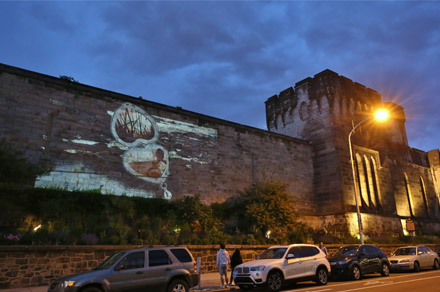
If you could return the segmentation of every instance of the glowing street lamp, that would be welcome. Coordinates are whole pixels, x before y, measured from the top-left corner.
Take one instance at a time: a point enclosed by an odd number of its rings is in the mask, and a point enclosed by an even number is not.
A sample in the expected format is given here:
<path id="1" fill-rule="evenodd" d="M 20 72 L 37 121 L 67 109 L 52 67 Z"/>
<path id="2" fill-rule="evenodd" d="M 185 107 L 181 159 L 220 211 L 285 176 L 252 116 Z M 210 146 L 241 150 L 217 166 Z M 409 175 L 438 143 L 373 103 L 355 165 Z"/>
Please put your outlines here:
<path id="1" fill-rule="evenodd" d="M 356 129 L 362 124 L 367 121 L 371 120 L 375 120 L 379 122 L 384 122 L 388 117 L 388 111 L 384 109 L 380 109 L 372 116 L 370 116 L 367 118 L 363 120 L 353 127 L 348 136 L 350 155 L 351 164 L 353 177 L 353 183 L 355 199 L 356 208 L 358 220 L 359 236 L 361 244 L 364 244 L 363 233 L 362 221 L 358 199 L 358 192 L 356 184 L 356 177 L 354 165 L 353 153 L 351 139 L 352 134 L 355 133 Z"/>

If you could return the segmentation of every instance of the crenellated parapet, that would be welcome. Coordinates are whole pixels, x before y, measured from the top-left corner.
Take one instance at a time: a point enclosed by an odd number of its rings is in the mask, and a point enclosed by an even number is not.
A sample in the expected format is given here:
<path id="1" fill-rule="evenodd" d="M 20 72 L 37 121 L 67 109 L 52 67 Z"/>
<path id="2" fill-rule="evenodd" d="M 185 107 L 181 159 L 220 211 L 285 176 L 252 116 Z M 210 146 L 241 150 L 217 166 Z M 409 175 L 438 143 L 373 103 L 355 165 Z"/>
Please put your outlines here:
<path id="1" fill-rule="evenodd" d="M 266 101 L 266 114 L 267 124 L 269 131 L 273 131 L 305 139 L 303 131 L 304 125 L 308 120 L 315 118 L 322 118 L 322 114 L 331 113 L 337 118 L 344 119 L 357 120 L 356 115 L 362 116 L 364 114 L 370 113 L 382 105 L 381 95 L 375 91 L 336 73 L 327 69 L 311 77 L 306 78 L 296 83 L 294 88 L 290 87 L 279 94 L 271 97 Z"/>

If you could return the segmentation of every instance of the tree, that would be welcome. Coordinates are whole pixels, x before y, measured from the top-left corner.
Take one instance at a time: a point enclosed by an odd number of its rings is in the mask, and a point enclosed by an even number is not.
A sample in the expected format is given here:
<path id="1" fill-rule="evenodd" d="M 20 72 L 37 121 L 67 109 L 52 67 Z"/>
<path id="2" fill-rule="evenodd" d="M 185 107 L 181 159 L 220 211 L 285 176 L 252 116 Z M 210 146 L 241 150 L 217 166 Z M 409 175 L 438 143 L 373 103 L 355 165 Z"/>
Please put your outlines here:
<path id="1" fill-rule="evenodd" d="M 279 243 L 293 241 L 291 240 L 303 241 L 309 236 L 310 230 L 307 226 L 299 222 L 295 210 L 295 203 L 292 197 L 286 190 L 285 185 L 278 183 L 268 183 L 264 182 L 255 184 L 241 192 L 236 202 L 236 208 L 238 216 L 238 225 L 239 229 L 248 233 L 252 233 L 261 239 L 265 237 L 267 242 L 275 242 Z"/>

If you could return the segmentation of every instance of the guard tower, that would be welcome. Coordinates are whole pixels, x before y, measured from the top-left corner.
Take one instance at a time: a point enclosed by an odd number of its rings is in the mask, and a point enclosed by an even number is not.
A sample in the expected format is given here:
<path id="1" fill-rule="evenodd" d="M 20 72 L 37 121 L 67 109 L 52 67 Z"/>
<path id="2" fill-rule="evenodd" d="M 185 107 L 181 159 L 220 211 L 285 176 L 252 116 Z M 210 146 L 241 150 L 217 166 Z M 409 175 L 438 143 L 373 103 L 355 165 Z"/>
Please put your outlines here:
<path id="1" fill-rule="evenodd" d="M 311 78 L 307 78 L 295 84 L 294 88 L 289 88 L 269 98 L 266 103 L 267 130 L 307 140 L 311 143 L 313 149 L 314 191 L 318 215 L 334 215 L 355 212 L 355 203 L 352 172 L 351 168 L 348 144 L 348 136 L 353 126 L 366 118 L 383 105 L 381 95 L 375 91 L 329 70 L 325 70 Z M 395 120 L 393 130 L 381 128 L 376 125 L 365 123 L 352 137 L 353 146 L 357 158 L 356 165 L 363 167 L 357 182 L 363 191 L 360 199 L 361 211 L 377 213 L 395 210 L 392 199 L 388 205 L 380 192 L 378 170 L 381 164 L 380 150 L 387 146 L 385 141 L 392 139 L 407 144 L 406 135 L 404 129 L 404 118 L 403 109 L 395 105 L 389 104 L 399 114 L 399 119 Z"/>

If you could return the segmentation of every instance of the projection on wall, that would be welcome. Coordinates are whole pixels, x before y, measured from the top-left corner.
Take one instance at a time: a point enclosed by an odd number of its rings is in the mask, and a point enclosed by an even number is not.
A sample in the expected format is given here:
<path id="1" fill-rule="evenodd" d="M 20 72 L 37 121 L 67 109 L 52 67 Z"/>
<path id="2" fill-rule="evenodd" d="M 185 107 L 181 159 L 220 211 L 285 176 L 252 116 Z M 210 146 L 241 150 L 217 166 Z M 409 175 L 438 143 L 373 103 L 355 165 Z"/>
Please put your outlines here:
<path id="1" fill-rule="evenodd" d="M 168 151 L 157 143 L 159 129 L 154 119 L 140 108 L 127 103 L 121 106 L 113 115 L 111 125 L 111 131 L 116 141 L 126 147 L 120 147 L 121 150 L 128 148 L 123 155 L 123 164 L 126 170 L 139 178 L 150 182 L 159 184 L 164 192 L 164 198 L 171 199 L 172 195 L 167 189 L 166 181 L 169 164 L 169 158 Z"/>

